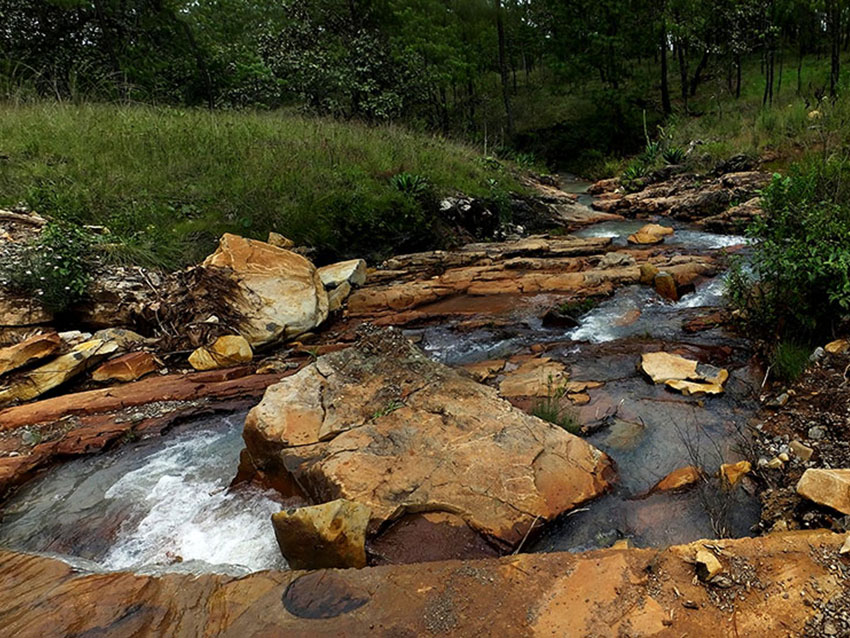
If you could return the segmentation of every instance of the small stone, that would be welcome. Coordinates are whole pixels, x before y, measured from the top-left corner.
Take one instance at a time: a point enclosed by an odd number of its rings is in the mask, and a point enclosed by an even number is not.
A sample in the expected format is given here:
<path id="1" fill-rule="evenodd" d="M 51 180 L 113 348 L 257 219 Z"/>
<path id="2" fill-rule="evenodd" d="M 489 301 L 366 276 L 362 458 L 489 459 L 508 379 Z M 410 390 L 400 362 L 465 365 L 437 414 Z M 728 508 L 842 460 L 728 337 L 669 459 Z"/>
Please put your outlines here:
<path id="1" fill-rule="evenodd" d="M 273 231 L 268 233 L 267 243 L 273 246 L 284 249 L 290 249 L 295 246 L 295 242 L 281 234 Z"/>
<path id="2" fill-rule="evenodd" d="M 687 466 L 674 470 L 658 482 L 649 492 L 659 492 L 672 491 L 684 489 L 692 486 L 700 480 L 702 473 L 698 467 L 692 466 Z"/>
<path id="3" fill-rule="evenodd" d="M 733 464 L 722 464 L 720 467 L 720 474 L 728 486 L 732 487 L 738 484 L 743 477 L 751 471 L 752 467 L 750 461 L 743 460 Z"/>
<path id="4" fill-rule="evenodd" d="M 366 282 L 367 274 L 367 267 L 366 262 L 362 259 L 354 259 L 325 266 L 318 268 L 318 274 L 324 286 L 329 289 L 338 287 L 344 283 L 347 283 L 354 287 L 361 286 Z"/>
<path id="5" fill-rule="evenodd" d="M 699 549 L 696 554 L 695 561 L 698 578 L 705 582 L 709 581 L 722 572 L 723 566 L 713 553 L 705 549 Z"/>
<path id="6" fill-rule="evenodd" d="M 768 462 L 766 467 L 770 469 L 780 469 L 784 467 L 783 461 L 778 457 L 774 457 Z"/>
<path id="7" fill-rule="evenodd" d="M 790 461 L 790 457 L 788 453 L 786 452 L 782 452 L 778 455 L 777 459 L 778 458 L 784 463 L 786 463 Z"/>
<path id="8" fill-rule="evenodd" d="M 788 402 L 790 398 L 789 393 L 785 392 L 767 402 L 767 407 L 784 407 Z"/>
<path id="9" fill-rule="evenodd" d="M 328 291 L 329 312 L 334 312 L 342 308 L 347 298 L 350 294 L 352 289 L 351 284 L 346 281 Z"/>
<path id="10" fill-rule="evenodd" d="M 848 535 L 845 540 L 842 546 L 839 550 L 839 554 L 843 554 L 842 555 L 850 553 L 850 535 Z"/>
<path id="11" fill-rule="evenodd" d="M 189 360 L 190 365 L 197 370 L 208 370 L 227 367 L 249 362 L 253 359 L 253 353 L 250 345 L 244 337 L 237 335 L 220 336 L 210 347 L 201 347 L 197 349 L 190 355 Z"/>
<path id="12" fill-rule="evenodd" d="M 657 293 L 662 297 L 671 301 L 678 301 L 679 297 L 675 280 L 671 274 L 664 272 L 659 272 L 654 279 L 654 287 Z"/>
<path id="13" fill-rule="evenodd" d="M 826 437 L 827 431 L 824 426 L 814 426 L 808 429 L 807 435 L 809 439 L 817 441 L 824 439 Z"/>
<path id="14" fill-rule="evenodd" d="M 659 269 L 654 265 L 650 263 L 645 263 L 640 265 L 640 283 L 644 285 L 649 285 L 653 284 L 655 277 L 659 272 Z"/>
<path id="15" fill-rule="evenodd" d="M 792 453 L 802 461 L 809 461 L 814 453 L 814 449 L 797 440 L 793 440 L 789 445 L 789 448 Z"/>
<path id="16" fill-rule="evenodd" d="M 839 339 L 829 343 L 824 346 L 825 351 L 831 354 L 842 354 L 847 352 L 850 348 L 850 342 L 846 339 Z"/>
<path id="17" fill-rule="evenodd" d="M 616 541 L 611 547 L 611 549 L 630 549 L 634 547 L 633 542 L 632 544 L 631 539 L 627 538 L 623 538 Z"/>

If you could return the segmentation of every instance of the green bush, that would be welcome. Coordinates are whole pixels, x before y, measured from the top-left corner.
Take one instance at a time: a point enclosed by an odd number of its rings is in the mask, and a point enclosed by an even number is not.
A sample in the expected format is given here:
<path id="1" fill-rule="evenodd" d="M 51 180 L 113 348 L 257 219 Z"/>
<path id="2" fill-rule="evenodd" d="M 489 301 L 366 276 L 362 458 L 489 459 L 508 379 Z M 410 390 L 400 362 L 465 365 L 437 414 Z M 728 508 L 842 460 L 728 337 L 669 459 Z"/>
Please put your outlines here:
<path id="1" fill-rule="evenodd" d="M 850 162 L 846 159 L 817 159 L 794 165 L 787 177 L 776 175 L 763 194 L 764 215 L 752 224 L 748 232 L 757 242 L 753 249 L 751 274 L 738 267 L 730 279 L 729 291 L 732 303 L 753 329 L 776 340 L 787 337 L 803 342 L 819 339 L 830 332 L 850 309 Z"/>
<path id="2" fill-rule="evenodd" d="M 7 266 L 6 276 L 14 288 L 33 296 L 48 310 L 54 313 L 61 313 L 80 300 L 84 295 L 91 278 L 92 242 L 88 234 L 81 227 L 65 222 L 55 222 L 47 225 L 41 235 L 28 248 L 17 263 Z"/>

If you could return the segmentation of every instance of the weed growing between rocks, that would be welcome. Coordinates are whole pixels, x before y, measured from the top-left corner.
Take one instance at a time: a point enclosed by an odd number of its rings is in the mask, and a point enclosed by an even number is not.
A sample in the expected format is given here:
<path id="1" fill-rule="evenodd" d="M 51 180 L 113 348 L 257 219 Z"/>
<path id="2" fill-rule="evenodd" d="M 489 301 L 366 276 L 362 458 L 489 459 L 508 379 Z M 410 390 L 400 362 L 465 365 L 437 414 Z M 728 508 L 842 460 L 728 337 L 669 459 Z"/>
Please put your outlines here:
<path id="1" fill-rule="evenodd" d="M 547 386 L 547 395 L 535 403 L 532 408 L 532 415 L 543 420 L 558 426 L 573 434 L 579 434 L 581 427 L 576 415 L 569 408 L 562 405 L 566 392 L 565 387 L 554 387 L 552 378 L 550 376 Z"/>

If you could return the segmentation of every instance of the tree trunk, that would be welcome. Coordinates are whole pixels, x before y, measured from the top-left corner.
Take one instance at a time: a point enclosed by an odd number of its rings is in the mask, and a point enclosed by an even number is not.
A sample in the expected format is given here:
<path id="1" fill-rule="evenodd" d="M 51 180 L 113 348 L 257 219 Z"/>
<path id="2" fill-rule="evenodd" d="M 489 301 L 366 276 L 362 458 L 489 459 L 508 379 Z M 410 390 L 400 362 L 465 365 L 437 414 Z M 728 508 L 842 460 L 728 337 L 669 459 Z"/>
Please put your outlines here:
<path id="1" fill-rule="evenodd" d="M 687 55 L 680 40 L 677 44 L 677 54 L 680 78 L 681 94 L 684 111 L 688 113 L 688 78 Z"/>
<path id="2" fill-rule="evenodd" d="M 701 81 L 701 75 L 707 65 L 709 57 L 709 52 L 706 48 L 696 68 L 692 79 L 690 83 L 690 97 L 695 97 L 697 89 Z"/>
<path id="3" fill-rule="evenodd" d="M 841 10 L 839 6 L 838 0 L 830 0 L 827 5 L 828 9 L 828 16 L 831 48 L 830 87 L 829 91 L 831 97 L 837 96 L 840 68 L 840 47 L 841 29 L 840 20 Z"/>
<path id="4" fill-rule="evenodd" d="M 495 0 L 496 17 L 498 38 L 499 62 L 502 90 L 504 104 L 506 117 L 506 128 L 508 137 L 512 138 L 514 133 L 514 125 L 509 86 L 508 69 L 506 51 L 505 33 L 502 12 L 501 0 Z"/>
<path id="5" fill-rule="evenodd" d="M 735 58 L 736 70 L 736 80 L 735 95 L 736 99 L 740 98 L 741 92 L 741 78 L 742 74 L 741 63 L 741 58 L 740 54 L 736 54 Z"/>
<path id="6" fill-rule="evenodd" d="M 661 81 L 661 96 L 664 115 L 668 116 L 672 113 L 672 109 L 669 91 L 668 76 L 668 47 L 666 21 L 662 20 L 660 51 Z"/>

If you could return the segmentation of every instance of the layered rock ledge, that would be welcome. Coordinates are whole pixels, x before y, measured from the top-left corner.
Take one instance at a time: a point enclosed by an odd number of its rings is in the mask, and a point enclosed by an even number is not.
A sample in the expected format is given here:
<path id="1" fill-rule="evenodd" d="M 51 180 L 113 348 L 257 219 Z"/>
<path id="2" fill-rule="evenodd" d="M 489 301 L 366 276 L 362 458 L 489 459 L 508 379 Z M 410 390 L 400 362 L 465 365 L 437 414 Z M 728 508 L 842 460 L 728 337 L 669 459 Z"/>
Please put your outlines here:
<path id="1" fill-rule="evenodd" d="M 269 636 L 475 636 L 541 637 L 546 636 L 640 637 L 822 636 L 845 609 L 850 565 L 838 551 L 846 536 L 821 531 L 775 534 L 760 538 L 700 542 L 664 549 L 609 549 L 585 553 L 522 554 L 505 558 L 307 572 L 261 572 L 242 577 L 173 574 L 157 576 L 123 573 L 87 573 L 51 558 L 0 551 L 0 626 L 7 635 L 25 638 L 48 636 L 221 636 L 239 638 Z M 718 572 L 709 584 L 697 578 L 699 557 L 709 555 Z"/>

